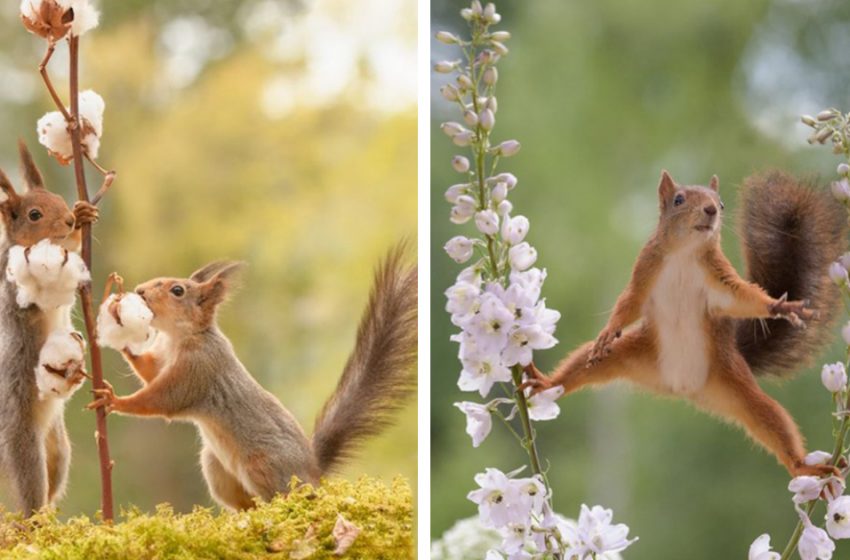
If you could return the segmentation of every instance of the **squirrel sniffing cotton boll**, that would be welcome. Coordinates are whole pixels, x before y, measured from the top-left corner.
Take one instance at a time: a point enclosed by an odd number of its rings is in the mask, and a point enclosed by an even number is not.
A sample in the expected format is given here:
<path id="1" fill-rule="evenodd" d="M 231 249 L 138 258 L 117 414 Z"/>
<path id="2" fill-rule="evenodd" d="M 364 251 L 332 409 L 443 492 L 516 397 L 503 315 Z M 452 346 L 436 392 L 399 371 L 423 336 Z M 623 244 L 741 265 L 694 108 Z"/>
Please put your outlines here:
<path id="1" fill-rule="evenodd" d="M 142 298 L 135 293 L 111 294 L 101 305 L 97 320 L 98 344 L 107 347 L 120 351 L 127 349 L 134 353 L 140 353 L 144 351 L 146 345 L 152 338 L 153 330 L 151 326 L 153 314 Z"/>
<path id="2" fill-rule="evenodd" d="M 6 278 L 17 286 L 16 302 L 20 307 L 25 308 L 33 304 L 45 311 L 74 304 L 76 290 L 80 283 L 90 279 L 89 273 L 82 259 L 78 254 L 53 243 L 48 239 L 44 239 L 30 247 L 14 246 L 9 249 Z"/>
<path id="3" fill-rule="evenodd" d="M 50 398 L 58 398 L 67 399 L 80 387 L 86 375 L 84 367 L 84 359 L 85 343 L 83 337 L 75 331 L 59 331 L 53 333 L 48 337 L 39 354 L 39 362 L 35 372 L 40 401 Z"/>

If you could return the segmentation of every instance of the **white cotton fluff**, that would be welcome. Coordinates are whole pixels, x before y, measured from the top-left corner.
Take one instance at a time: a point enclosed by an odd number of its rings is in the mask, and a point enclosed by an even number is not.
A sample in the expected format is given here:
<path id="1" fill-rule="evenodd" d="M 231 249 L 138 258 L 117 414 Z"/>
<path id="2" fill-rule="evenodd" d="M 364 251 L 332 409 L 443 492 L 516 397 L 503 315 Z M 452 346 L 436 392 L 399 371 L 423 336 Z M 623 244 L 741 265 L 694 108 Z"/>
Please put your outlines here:
<path id="1" fill-rule="evenodd" d="M 129 348 L 134 354 L 141 354 L 153 337 L 153 330 L 151 324 L 153 313 L 140 296 L 134 293 L 112 294 L 101 304 L 97 320 L 98 344 L 102 346 L 109 347 L 119 351 Z M 110 309 L 117 301 L 117 314 L 120 319 L 120 324 Z"/>
<path id="2" fill-rule="evenodd" d="M 21 15 L 25 17 L 31 21 L 35 21 L 38 17 L 38 16 L 42 2 L 42 0 L 22 0 L 20 5 L 20 9 Z"/>
<path id="3" fill-rule="evenodd" d="M 80 373 L 84 367 L 84 344 L 80 335 L 72 331 L 64 331 L 60 330 L 50 334 L 40 352 L 38 365 L 35 370 L 36 381 L 40 399 L 44 400 L 48 398 L 68 398 L 80 387 L 84 378 Z"/>
<path id="4" fill-rule="evenodd" d="M 85 151 L 91 158 L 96 159 L 99 153 L 100 141 L 103 131 L 103 122 L 105 103 L 102 97 L 92 90 L 87 90 L 80 93 L 79 100 L 80 115 L 83 121 L 83 129 L 84 135 L 81 140 Z M 58 110 L 44 114 L 37 122 L 37 131 L 40 143 L 62 162 L 66 163 L 73 158 L 72 140 L 64 116 Z"/>
<path id="5" fill-rule="evenodd" d="M 20 6 L 21 15 L 33 22 L 40 20 L 40 14 L 41 6 L 44 1 L 53 2 L 65 10 L 73 7 L 74 13 L 74 19 L 69 30 L 73 35 L 80 36 L 98 26 L 99 22 L 99 12 L 95 9 L 90 0 L 22 0 Z"/>
<path id="6" fill-rule="evenodd" d="M 82 259 L 77 253 L 68 251 L 46 239 L 32 246 L 29 250 L 21 246 L 13 246 L 9 251 L 6 279 L 16 284 L 17 290 L 16 300 L 19 306 L 24 308 L 34 304 L 44 311 L 49 311 L 59 307 L 72 305 L 75 300 L 75 292 L 80 283 L 90 279 L 89 273 Z"/>

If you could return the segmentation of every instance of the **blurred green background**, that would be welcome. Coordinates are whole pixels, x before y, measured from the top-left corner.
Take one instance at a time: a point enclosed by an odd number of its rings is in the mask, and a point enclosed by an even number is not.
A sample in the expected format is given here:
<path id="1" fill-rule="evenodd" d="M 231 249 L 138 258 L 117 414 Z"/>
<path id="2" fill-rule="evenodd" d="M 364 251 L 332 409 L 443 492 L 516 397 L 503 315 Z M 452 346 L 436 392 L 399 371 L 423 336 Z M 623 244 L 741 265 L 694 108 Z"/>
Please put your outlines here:
<path id="1" fill-rule="evenodd" d="M 82 88 L 93 88 L 106 99 L 105 128 L 99 161 L 120 175 L 101 207 L 101 219 L 95 230 L 95 294 L 110 271 L 119 271 L 131 286 L 156 276 L 185 276 L 208 261 L 225 257 L 249 262 L 240 290 L 220 314 L 221 326 L 250 372 L 288 407 L 310 433 L 316 414 L 333 389 L 354 341 L 354 333 L 369 290 L 373 265 L 403 236 L 416 241 L 416 54 L 415 1 L 370 0 L 353 5 L 342 0 L 291 2 L 247 0 L 241 2 L 108 0 L 100 3 L 102 25 L 82 39 Z M 150 510 L 165 501 L 186 512 L 196 504 L 211 505 L 197 462 L 199 444 L 192 425 L 114 416 L 109 421 L 116 504 Z M 23 136 L 35 153 L 50 186 L 70 199 L 74 191 L 72 169 L 59 167 L 38 145 L 34 122 L 52 107 L 35 70 L 46 46 L 18 23 L 17 1 L 0 7 L 0 73 L 4 82 L 0 96 L 0 164 L 16 178 L 16 137 Z M 68 496 L 61 504 L 61 514 L 92 513 L 99 507 L 99 478 L 94 441 L 94 415 L 84 410 L 88 385 L 68 403 L 66 415 L 74 450 Z M 351 479 L 367 473 L 388 480 L 401 473 L 416 487 L 416 408 L 410 404 L 387 434 L 369 443 L 363 454 L 340 474 Z M 116 352 L 106 351 L 105 375 L 122 395 L 139 387 Z M 67 48 L 62 44 L 49 67 L 56 85 L 67 83 Z M 91 191 L 99 186 L 100 176 L 89 173 Z"/>
<path id="2" fill-rule="evenodd" d="M 595 337 L 628 279 L 635 257 L 657 223 L 656 185 L 662 167 L 683 183 L 704 183 L 717 172 L 728 213 L 722 246 L 742 271 L 735 221 L 737 187 L 748 174 L 772 166 L 833 177 L 838 158 L 806 144 L 807 129 L 798 123 L 798 115 L 834 105 L 850 111 L 850 3 L 837 1 L 767 1 L 580 0 L 576 1 L 497 2 L 504 29 L 511 30 L 510 53 L 500 64 L 496 141 L 516 137 L 523 150 L 498 168 L 515 173 L 520 180 L 512 196 L 516 211 L 531 218 L 529 240 L 540 252 L 538 263 L 550 272 L 544 291 L 548 306 L 561 311 L 557 348 L 536 354 L 537 364 L 546 371 L 577 344 Z M 622 385 L 586 391 L 562 400 L 559 419 L 538 425 L 540 451 L 549 463 L 557 511 L 575 517 L 581 503 L 606 505 L 642 539 L 625 554 L 632 560 L 744 558 L 753 539 L 769 531 L 776 547 L 784 547 L 797 518 L 792 508 L 786 471 L 736 429 L 696 411 L 686 403 L 642 394 Z M 524 463 L 524 453 L 498 425 L 479 449 L 473 449 L 454 401 L 480 399 L 455 387 L 460 368 L 443 294 L 460 269 L 441 250 L 447 238 L 473 229 L 451 225 L 443 192 L 460 178 L 448 164 L 457 150 L 438 128 L 440 122 L 460 119 L 436 93 L 446 76 L 433 73 L 432 102 L 432 536 L 437 537 L 457 519 L 477 511 L 464 495 L 475 486 L 471 477 L 488 465 L 508 471 Z M 800 424 L 811 449 L 831 448 L 831 400 L 813 369 L 786 383 L 765 383 L 766 390 L 787 407 Z M 457 12 L 468 2 L 433 0 L 433 30 L 465 31 Z M 432 61 L 460 58 L 456 50 L 432 40 Z M 820 361 L 839 359 L 842 350 L 835 343 Z M 840 544 L 835 558 L 850 557 L 850 545 Z"/>

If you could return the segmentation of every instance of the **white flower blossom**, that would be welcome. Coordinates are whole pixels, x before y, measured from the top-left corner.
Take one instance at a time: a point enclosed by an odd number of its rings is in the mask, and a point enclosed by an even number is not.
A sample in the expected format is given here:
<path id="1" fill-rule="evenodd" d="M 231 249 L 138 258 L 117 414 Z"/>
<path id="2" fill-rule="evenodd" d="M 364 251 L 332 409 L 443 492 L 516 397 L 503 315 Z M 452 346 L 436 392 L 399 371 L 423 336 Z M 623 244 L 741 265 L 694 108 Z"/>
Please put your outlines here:
<path id="1" fill-rule="evenodd" d="M 546 349 L 553 347 L 557 343 L 556 339 L 539 325 L 535 324 L 527 325 L 519 326 L 511 331 L 508 336 L 507 344 L 502 352 L 502 358 L 504 363 L 508 366 L 518 364 L 524 366 L 528 365 L 532 360 L 533 350 Z"/>
<path id="2" fill-rule="evenodd" d="M 850 538 L 850 496 L 841 496 L 830 502 L 828 505 L 826 516 L 826 528 L 830 536 L 834 539 L 846 539 Z"/>
<path id="3" fill-rule="evenodd" d="M 498 354 L 504 347 L 508 338 L 508 334 L 514 323 L 514 315 L 504 304 L 497 295 L 489 291 L 485 291 L 480 298 L 480 306 L 477 313 L 469 322 L 466 328 L 476 339 L 481 350 L 488 353 Z"/>
<path id="4" fill-rule="evenodd" d="M 560 414 L 560 407 L 554 402 L 563 395 L 564 391 L 563 386 L 558 386 L 540 392 L 528 399 L 528 411 L 530 419 L 536 421 L 546 421 L 554 419 Z"/>
<path id="5" fill-rule="evenodd" d="M 449 256 L 458 263 L 463 263 L 469 260 L 473 254 L 474 244 L 472 240 L 464 236 L 456 236 L 452 238 L 445 244 L 444 249 Z"/>
<path id="6" fill-rule="evenodd" d="M 466 427 L 467 434 L 471 436 L 473 443 L 473 447 L 478 447 L 489 434 L 492 427 L 492 420 L 491 413 L 488 406 L 466 401 L 464 402 L 457 402 L 453 404 L 466 415 L 467 422 Z"/>
<path id="7" fill-rule="evenodd" d="M 500 470 L 493 468 L 487 468 L 484 473 L 475 474 L 474 480 L 481 488 L 468 493 L 467 498 L 479 506 L 479 515 L 481 522 L 487 526 L 498 528 L 503 527 L 514 521 L 518 521 L 516 509 L 517 494 L 516 489 L 511 480 Z"/>
<path id="8" fill-rule="evenodd" d="M 526 242 L 522 242 L 510 248 L 509 253 L 508 251 L 510 265 L 513 270 L 522 271 L 531 267 L 537 261 L 537 251 L 531 245 Z"/>
<path id="9" fill-rule="evenodd" d="M 848 379 L 844 364 L 840 362 L 838 362 L 831 364 L 827 364 L 822 367 L 821 378 L 823 384 L 830 392 L 835 393 L 843 391 L 847 388 L 847 383 Z"/>
<path id="10" fill-rule="evenodd" d="M 835 544 L 830 539 L 827 533 L 822 529 L 813 525 L 809 522 L 804 529 L 798 544 L 798 551 L 802 560 L 831 560 L 835 548 Z"/>
<path id="11" fill-rule="evenodd" d="M 823 464 L 831 460 L 833 454 L 823 451 L 818 450 L 808 453 L 804 459 L 804 464 L 811 466 Z"/>
<path id="12" fill-rule="evenodd" d="M 848 281 L 848 270 L 838 261 L 831 263 L 828 270 L 828 274 L 830 278 L 835 284 L 840 286 L 847 285 Z"/>
<path id="13" fill-rule="evenodd" d="M 820 495 L 824 485 L 828 479 L 822 479 L 818 477 L 809 475 L 804 475 L 793 478 L 788 485 L 788 490 L 794 494 L 792 499 L 795 504 L 802 504 L 817 499 Z"/>
<path id="14" fill-rule="evenodd" d="M 567 540 L 573 545 L 567 550 L 566 557 L 583 559 L 591 555 L 599 555 L 611 552 L 621 552 L 639 539 L 628 539 L 629 527 L 624 524 L 612 525 L 613 512 L 609 509 L 605 509 L 598 505 L 590 508 L 582 504 L 579 518 L 573 538 Z"/>
<path id="15" fill-rule="evenodd" d="M 486 397 L 495 383 L 500 382 L 510 382 L 512 378 L 511 370 L 503 365 L 498 355 L 474 355 L 462 359 L 463 368 L 458 381 L 458 387 L 463 391 L 478 391 L 482 397 Z"/>
<path id="16" fill-rule="evenodd" d="M 748 560 L 780 560 L 781 557 L 779 553 L 772 551 L 770 543 L 770 536 L 767 534 L 762 534 L 750 545 L 748 556 Z"/>
<path id="17" fill-rule="evenodd" d="M 530 227 L 530 222 L 526 217 L 521 215 L 506 219 L 503 223 L 501 233 L 502 238 L 511 245 L 516 245 L 520 243 L 525 239 Z M 497 183 L 503 185 L 506 183 Z"/>
<path id="18" fill-rule="evenodd" d="M 499 217 L 495 211 L 491 210 L 482 210 L 484 211 L 477 212 L 475 216 L 475 223 L 478 230 L 486 235 L 495 235 L 499 230 Z"/>

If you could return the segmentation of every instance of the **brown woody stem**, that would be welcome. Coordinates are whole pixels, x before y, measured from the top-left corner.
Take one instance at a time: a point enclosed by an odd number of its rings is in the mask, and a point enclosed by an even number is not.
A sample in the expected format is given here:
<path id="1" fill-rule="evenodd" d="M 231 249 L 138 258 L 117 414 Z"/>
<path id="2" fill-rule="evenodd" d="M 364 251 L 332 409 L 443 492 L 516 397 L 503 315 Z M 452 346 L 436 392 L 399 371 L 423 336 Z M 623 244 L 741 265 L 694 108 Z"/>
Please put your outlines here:
<path id="1" fill-rule="evenodd" d="M 79 112 L 79 37 L 71 35 L 69 39 L 71 118 L 75 126 L 70 126 L 73 154 L 73 159 L 78 198 L 82 201 L 89 202 L 84 167 L 84 153 L 82 147 L 81 133 L 82 129 Z M 96 409 L 96 440 L 99 456 L 102 492 L 101 508 L 104 521 L 111 522 L 114 518 L 111 472 L 112 468 L 107 437 L 106 410 L 102 405 Z M 92 290 L 91 281 L 80 285 L 79 291 L 90 352 L 92 381 L 94 390 L 105 389 L 100 349 L 96 341 L 96 330 L 92 299 Z M 82 257 L 87 267 L 91 270 L 92 258 L 92 250 L 91 223 L 85 223 L 82 227 Z"/>
<path id="2" fill-rule="evenodd" d="M 39 72 L 51 97 L 59 111 L 63 114 L 66 122 L 71 123 L 73 120 L 55 89 L 47 71 L 47 66 L 55 50 L 55 44 L 53 41 L 49 41 L 47 50 L 43 59 L 39 65 Z"/>

